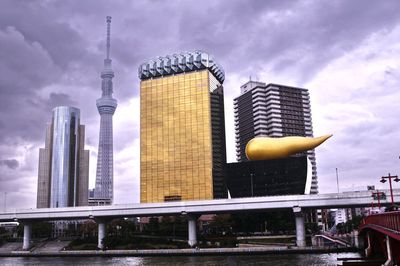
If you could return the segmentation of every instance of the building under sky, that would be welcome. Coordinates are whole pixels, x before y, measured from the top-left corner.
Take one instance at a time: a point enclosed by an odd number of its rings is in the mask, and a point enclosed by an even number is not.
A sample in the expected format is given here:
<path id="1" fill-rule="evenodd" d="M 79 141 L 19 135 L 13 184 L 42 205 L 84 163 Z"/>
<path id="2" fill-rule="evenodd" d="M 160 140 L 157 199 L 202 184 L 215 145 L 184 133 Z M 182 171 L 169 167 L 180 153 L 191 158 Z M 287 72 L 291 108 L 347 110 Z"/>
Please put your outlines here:
<path id="1" fill-rule="evenodd" d="M 241 95 L 234 99 L 235 133 L 236 139 L 236 157 L 239 162 L 246 161 L 245 148 L 248 141 L 257 136 L 281 137 L 288 136 L 298 136 L 313 137 L 313 133 L 309 94 L 307 89 L 274 84 L 268 84 L 256 81 L 250 81 L 241 86 Z M 306 152 L 311 163 L 312 169 L 311 193 L 318 193 L 318 186 L 316 162 L 314 149 Z"/>
<path id="2" fill-rule="evenodd" d="M 88 188 L 89 166 L 89 151 L 84 149 L 85 129 L 84 125 L 80 125 L 80 110 L 73 107 L 61 106 L 53 109 L 52 121 L 47 127 L 46 133 L 45 148 L 40 148 L 39 153 L 38 188 L 37 195 L 37 208 L 83 206 L 88 205 Z"/>
<path id="3" fill-rule="evenodd" d="M 226 184 L 224 178 L 224 168 L 226 160 L 223 91 L 224 71 L 209 54 L 199 51 L 162 57 L 144 63 L 139 67 L 140 89 L 140 133 L 140 191 L 142 203 L 178 200 L 195 200 L 219 198 L 226 198 Z"/>
<path id="4" fill-rule="evenodd" d="M 101 73 L 102 83 L 102 97 L 96 101 L 98 111 L 101 117 L 100 124 L 99 142 L 96 175 L 96 179 L 94 196 L 95 200 L 99 200 L 112 204 L 113 200 L 113 115 L 117 106 L 117 100 L 112 97 L 113 89 L 113 85 L 112 80 L 114 76 L 114 73 L 112 69 L 112 61 L 110 58 L 110 31 L 111 17 L 108 15 L 106 19 L 107 25 L 106 58 L 104 60 L 104 68 Z"/>

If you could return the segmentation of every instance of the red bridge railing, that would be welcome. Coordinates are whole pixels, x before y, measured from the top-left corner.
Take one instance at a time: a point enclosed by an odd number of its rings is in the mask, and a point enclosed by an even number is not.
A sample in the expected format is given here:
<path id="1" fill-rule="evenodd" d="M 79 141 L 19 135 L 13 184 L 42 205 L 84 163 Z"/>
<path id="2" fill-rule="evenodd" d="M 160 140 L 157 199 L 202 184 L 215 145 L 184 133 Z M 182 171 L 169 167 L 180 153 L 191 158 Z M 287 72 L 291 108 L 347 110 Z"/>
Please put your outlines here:
<path id="1" fill-rule="evenodd" d="M 360 232 L 368 228 L 374 230 L 378 231 L 391 237 L 397 240 L 400 240 L 400 211 L 395 211 L 393 212 L 389 212 L 377 214 L 370 215 L 364 218 L 361 223 L 359 230 Z"/>

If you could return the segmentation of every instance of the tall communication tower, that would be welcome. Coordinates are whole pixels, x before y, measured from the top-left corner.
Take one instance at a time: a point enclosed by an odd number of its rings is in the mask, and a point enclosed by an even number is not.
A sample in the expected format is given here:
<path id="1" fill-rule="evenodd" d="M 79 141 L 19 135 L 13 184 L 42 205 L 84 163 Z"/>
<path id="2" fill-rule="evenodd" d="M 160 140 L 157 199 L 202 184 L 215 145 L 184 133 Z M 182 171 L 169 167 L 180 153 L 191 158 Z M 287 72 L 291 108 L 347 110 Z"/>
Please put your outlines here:
<path id="1" fill-rule="evenodd" d="M 98 200 L 103 200 L 108 204 L 112 204 L 113 200 L 113 115 L 117 107 L 117 100 L 112 97 L 113 89 L 113 85 L 112 80 L 114 76 L 114 73 L 112 69 L 112 61 L 110 58 L 110 36 L 111 16 L 106 17 L 107 28 L 106 57 L 104 60 L 104 67 L 101 73 L 102 85 L 101 84 L 102 92 L 102 96 L 96 102 L 98 111 L 101 117 L 100 126 L 99 140 L 97 164 L 96 175 L 96 181 L 94 194 L 94 198 Z"/>

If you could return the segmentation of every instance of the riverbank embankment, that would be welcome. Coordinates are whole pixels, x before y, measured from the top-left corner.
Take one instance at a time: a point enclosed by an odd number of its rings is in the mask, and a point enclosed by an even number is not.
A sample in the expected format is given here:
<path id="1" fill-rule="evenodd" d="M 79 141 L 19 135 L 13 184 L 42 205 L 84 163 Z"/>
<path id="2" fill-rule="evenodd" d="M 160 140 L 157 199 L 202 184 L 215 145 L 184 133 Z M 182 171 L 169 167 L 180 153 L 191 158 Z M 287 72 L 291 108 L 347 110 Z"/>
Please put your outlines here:
<path id="1" fill-rule="evenodd" d="M 42 251 L 18 251 L 4 252 L 0 251 L 0 257 L 61 257 L 74 256 L 78 257 L 91 256 L 135 256 L 139 257 L 144 256 L 198 256 L 221 255 L 235 255 L 258 254 L 314 254 L 348 252 L 356 252 L 360 249 L 352 248 L 328 248 L 306 247 L 301 248 L 299 247 L 292 247 L 288 248 L 282 247 L 277 248 L 269 247 L 249 247 L 243 248 L 240 247 L 236 248 L 204 248 L 182 249 L 166 249 L 144 250 L 82 250 Z"/>

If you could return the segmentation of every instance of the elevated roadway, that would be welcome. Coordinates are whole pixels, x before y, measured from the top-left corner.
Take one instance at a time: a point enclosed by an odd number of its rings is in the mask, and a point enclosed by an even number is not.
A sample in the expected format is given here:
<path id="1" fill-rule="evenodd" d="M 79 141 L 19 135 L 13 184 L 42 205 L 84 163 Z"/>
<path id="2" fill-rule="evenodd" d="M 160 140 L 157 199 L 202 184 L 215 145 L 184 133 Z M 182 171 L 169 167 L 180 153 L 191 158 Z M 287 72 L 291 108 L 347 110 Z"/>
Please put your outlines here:
<path id="1" fill-rule="evenodd" d="M 60 208 L 20 209 L 6 210 L 0 214 L 0 222 L 18 221 L 31 220 L 55 220 L 59 219 L 66 220 L 94 218 L 107 218 L 130 217 L 153 216 L 188 214 L 192 214 L 196 215 L 207 214 L 273 210 L 286 209 L 290 209 L 294 207 L 299 207 L 303 209 L 340 208 L 365 207 L 370 206 L 372 201 L 371 191 L 361 191 L 357 192 L 350 192 L 326 194 L 276 196 L 210 200 L 168 202 L 145 204 L 126 204 L 103 206 L 92 206 Z M 381 206 L 386 206 L 390 205 L 390 196 L 389 191 L 382 190 L 386 195 L 386 199 L 381 201 Z M 394 190 L 394 202 L 400 203 L 400 190 Z"/>
<path id="2" fill-rule="evenodd" d="M 18 221 L 24 223 L 24 241 L 23 248 L 27 251 L 30 247 L 31 224 L 36 221 L 72 220 L 77 219 L 94 219 L 98 224 L 98 234 L 99 248 L 103 247 L 102 241 L 106 234 L 106 228 L 105 224 L 107 220 L 123 217 L 159 216 L 170 215 L 186 215 L 188 222 L 188 242 L 191 247 L 197 244 L 196 233 L 196 220 L 199 215 L 206 214 L 277 210 L 282 209 L 293 209 L 295 216 L 297 245 L 301 247 L 305 247 L 305 231 L 304 220 L 302 211 L 306 209 L 341 208 L 364 207 L 370 206 L 373 200 L 372 195 L 372 191 L 356 191 L 354 192 L 348 192 L 327 194 L 305 195 L 295 195 L 226 199 L 212 200 L 186 201 L 169 202 L 145 204 L 133 204 L 102 206 L 91 206 L 79 207 L 6 210 L 0 214 L 0 222 Z M 386 195 L 386 199 L 380 199 L 381 206 L 389 206 L 390 192 L 386 190 L 382 190 Z M 394 190 L 394 203 L 400 203 L 400 190 Z"/>

